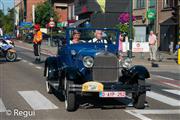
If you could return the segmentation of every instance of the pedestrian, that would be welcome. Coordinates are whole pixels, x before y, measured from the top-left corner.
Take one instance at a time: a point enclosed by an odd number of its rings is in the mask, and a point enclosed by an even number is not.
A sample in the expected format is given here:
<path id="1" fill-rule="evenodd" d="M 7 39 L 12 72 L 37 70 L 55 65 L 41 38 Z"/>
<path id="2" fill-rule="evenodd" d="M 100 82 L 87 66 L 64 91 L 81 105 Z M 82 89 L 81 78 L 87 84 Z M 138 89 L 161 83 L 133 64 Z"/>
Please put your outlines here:
<path id="1" fill-rule="evenodd" d="M 150 34 L 148 40 L 149 40 L 150 54 L 150 60 L 152 61 L 156 61 L 156 57 L 157 47 L 157 38 L 153 31 L 150 31 Z"/>
<path id="2" fill-rule="evenodd" d="M 40 58 L 41 52 L 40 54 L 41 48 L 42 36 L 42 32 L 40 30 L 40 26 L 41 25 L 38 24 L 34 25 L 34 33 L 35 31 L 34 36 L 33 42 L 34 52 L 35 58 L 35 62 L 40 62 L 41 56 Z"/>
<path id="3" fill-rule="evenodd" d="M 119 39 L 119 47 L 118 48 L 119 52 L 122 52 L 123 50 L 123 39 L 124 39 L 122 35 L 123 34 L 120 34 Z"/>
<path id="4" fill-rule="evenodd" d="M 119 59 L 122 60 L 123 58 L 123 40 L 124 38 L 121 33 L 119 36 L 119 44 L 118 49 Z"/>
<path id="5" fill-rule="evenodd" d="M 0 36 L 3 36 L 3 31 L 1 27 L 0 30 Z"/>

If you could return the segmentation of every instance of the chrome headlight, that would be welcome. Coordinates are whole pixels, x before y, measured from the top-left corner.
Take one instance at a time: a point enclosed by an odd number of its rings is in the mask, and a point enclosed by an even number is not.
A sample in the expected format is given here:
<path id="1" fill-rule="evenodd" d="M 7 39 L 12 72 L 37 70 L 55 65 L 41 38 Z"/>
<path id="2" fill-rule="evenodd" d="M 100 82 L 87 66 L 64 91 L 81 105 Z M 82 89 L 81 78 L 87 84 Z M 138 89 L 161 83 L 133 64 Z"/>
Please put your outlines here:
<path id="1" fill-rule="evenodd" d="M 130 58 L 126 58 L 123 62 L 122 66 L 125 68 L 130 68 L 132 65 L 132 60 Z"/>
<path id="2" fill-rule="evenodd" d="M 85 67 L 90 68 L 92 67 L 94 63 L 94 59 L 90 56 L 85 56 L 83 59 L 83 63 Z"/>

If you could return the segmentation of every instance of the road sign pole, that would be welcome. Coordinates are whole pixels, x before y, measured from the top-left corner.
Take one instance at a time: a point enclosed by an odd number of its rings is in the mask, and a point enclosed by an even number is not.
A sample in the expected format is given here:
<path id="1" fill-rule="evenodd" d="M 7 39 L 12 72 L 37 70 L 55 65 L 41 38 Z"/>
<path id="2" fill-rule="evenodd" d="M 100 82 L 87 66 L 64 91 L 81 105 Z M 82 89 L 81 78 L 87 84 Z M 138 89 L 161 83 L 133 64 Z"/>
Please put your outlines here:
<path id="1" fill-rule="evenodd" d="M 51 29 L 51 35 L 50 44 L 52 41 L 52 26 Z"/>
<path id="2" fill-rule="evenodd" d="M 132 8 L 132 2 L 134 1 L 130 0 L 130 12 L 129 10 L 130 15 L 129 28 L 129 46 L 128 57 L 131 58 L 132 58 L 132 47 L 133 33 L 132 35 L 133 31 L 133 27 L 132 14 L 133 13 Z"/>

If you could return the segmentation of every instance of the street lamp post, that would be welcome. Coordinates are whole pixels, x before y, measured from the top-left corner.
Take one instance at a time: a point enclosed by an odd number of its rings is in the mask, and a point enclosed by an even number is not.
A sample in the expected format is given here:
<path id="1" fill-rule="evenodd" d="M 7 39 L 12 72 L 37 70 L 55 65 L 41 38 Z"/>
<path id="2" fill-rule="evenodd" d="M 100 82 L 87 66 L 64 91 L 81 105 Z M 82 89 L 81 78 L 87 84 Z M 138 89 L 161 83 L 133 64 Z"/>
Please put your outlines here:
<path id="1" fill-rule="evenodd" d="M 130 15 L 129 28 L 129 46 L 128 57 L 131 58 L 132 58 L 132 47 L 133 33 L 133 22 L 132 17 L 133 9 L 132 11 L 133 7 L 133 2 L 134 1 L 130 0 L 130 12 L 129 10 Z"/>

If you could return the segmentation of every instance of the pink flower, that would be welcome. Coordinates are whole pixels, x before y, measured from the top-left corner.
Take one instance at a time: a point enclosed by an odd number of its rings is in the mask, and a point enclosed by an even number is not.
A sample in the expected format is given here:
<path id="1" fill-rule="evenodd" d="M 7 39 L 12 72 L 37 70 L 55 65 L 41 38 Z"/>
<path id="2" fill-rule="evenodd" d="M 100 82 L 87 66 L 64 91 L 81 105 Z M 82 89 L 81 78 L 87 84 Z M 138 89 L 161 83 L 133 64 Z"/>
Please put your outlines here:
<path id="1" fill-rule="evenodd" d="M 120 14 L 118 19 L 120 23 L 124 24 L 129 22 L 130 18 L 130 16 L 128 12 L 125 12 Z M 136 20 L 135 16 L 131 16 L 133 17 L 133 21 L 135 21 Z"/>

